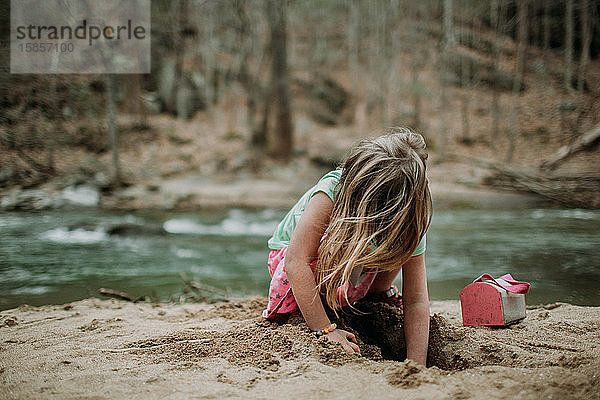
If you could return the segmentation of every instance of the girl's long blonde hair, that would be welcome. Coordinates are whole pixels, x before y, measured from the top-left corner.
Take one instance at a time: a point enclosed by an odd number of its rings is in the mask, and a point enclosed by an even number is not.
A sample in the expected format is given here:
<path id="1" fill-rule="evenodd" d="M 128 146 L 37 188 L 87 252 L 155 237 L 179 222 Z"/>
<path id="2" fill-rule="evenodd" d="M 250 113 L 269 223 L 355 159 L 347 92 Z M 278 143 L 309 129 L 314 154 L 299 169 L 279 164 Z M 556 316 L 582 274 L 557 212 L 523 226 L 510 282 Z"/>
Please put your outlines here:
<path id="1" fill-rule="evenodd" d="M 426 176 L 426 145 L 422 136 L 406 128 L 392 128 L 386 135 L 370 140 L 364 140 L 353 149 L 345 160 L 336 198 L 326 234 L 318 250 L 318 265 L 316 271 L 316 282 L 327 303 L 334 311 L 341 308 L 337 295 L 337 288 L 348 282 L 355 267 L 369 268 L 379 271 L 390 271 L 398 268 L 410 258 L 429 227 L 432 211 L 431 197 Z"/>

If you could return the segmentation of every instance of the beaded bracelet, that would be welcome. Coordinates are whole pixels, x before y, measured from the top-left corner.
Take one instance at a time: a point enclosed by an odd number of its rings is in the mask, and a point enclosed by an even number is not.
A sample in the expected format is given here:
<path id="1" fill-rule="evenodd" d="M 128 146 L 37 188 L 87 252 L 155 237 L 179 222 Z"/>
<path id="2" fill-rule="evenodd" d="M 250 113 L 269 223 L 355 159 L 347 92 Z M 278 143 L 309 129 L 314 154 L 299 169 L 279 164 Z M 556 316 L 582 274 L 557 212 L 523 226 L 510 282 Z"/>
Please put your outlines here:
<path id="1" fill-rule="evenodd" d="M 333 323 L 331 325 L 323 329 L 316 331 L 311 332 L 318 338 L 324 335 L 328 334 L 333 331 L 337 328 L 337 324 Z"/>

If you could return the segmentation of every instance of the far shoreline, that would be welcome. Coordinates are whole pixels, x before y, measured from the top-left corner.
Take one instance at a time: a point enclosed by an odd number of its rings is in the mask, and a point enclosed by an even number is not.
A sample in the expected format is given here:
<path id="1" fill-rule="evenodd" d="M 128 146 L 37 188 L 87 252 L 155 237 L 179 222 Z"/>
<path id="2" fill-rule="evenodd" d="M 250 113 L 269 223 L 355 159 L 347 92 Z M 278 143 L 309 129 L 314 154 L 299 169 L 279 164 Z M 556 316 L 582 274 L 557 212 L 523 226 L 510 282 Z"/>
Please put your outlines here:
<path id="1" fill-rule="evenodd" d="M 234 208 L 251 209 L 273 209 L 288 210 L 314 181 L 305 179 L 286 184 L 276 184 L 266 179 L 245 178 L 222 180 L 190 175 L 185 177 L 165 181 L 158 187 L 141 184 L 135 184 L 107 195 L 101 193 L 100 189 L 85 184 L 69 187 L 61 191 L 49 184 L 37 189 L 11 189 L 3 191 L 0 212 L 51 212 L 55 210 L 67 211 L 86 210 L 97 210 L 103 212 L 150 212 L 155 211 L 170 212 L 216 211 Z M 434 208 L 447 210 L 456 209 L 512 210 L 519 209 L 560 209 L 564 208 L 535 195 L 513 191 L 495 189 L 474 184 L 444 183 L 432 182 L 430 186 Z M 65 196 L 65 192 L 69 191 L 73 192 L 80 189 L 93 198 L 89 200 L 78 198 L 70 199 Z"/>

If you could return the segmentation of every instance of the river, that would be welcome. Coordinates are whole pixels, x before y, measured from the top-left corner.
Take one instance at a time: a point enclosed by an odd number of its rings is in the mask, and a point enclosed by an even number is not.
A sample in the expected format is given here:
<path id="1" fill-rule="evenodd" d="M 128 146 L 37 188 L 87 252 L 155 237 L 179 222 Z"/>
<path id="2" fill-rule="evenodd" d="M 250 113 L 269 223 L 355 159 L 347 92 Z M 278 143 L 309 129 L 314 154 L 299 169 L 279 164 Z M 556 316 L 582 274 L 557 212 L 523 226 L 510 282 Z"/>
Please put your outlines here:
<path id="1" fill-rule="evenodd" d="M 59 211 L 48 213 L 0 213 L 0 310 L 22 305 L 62 304 L 96 295 L 100 287 L 122 291 L 134 297 L 143 296 L 158 300 L 178 300 L 183 292 L 184 284 L 179 273 L 184 273 L 198 282 L 229 291 L 234 295 L 266 295 L 268 284 L 266 241 L 284 214 L 283 210 L 249 210 L 232 209 L 219 212 L 169 213 L 162 212 L 110 213 L 99 211 Z M 516 279 L 532 282 L 531 290 L 527 297 L 528 305 L 560 301 L 583 305 L 600 305 L 600 252 L 600 211 L 543 209 L 521 210 L 462 210 L 436 210 L 428 236 L 426 256 L 430 296 L 432 300 L 458 299 L 459 291 L 484 271 L 495 276 L 510 272 Z M 169 233 L 163 236 L 152 232 L 123 235 L 108 235 L 107 230 L 121 224 L 161 226 Z"/>

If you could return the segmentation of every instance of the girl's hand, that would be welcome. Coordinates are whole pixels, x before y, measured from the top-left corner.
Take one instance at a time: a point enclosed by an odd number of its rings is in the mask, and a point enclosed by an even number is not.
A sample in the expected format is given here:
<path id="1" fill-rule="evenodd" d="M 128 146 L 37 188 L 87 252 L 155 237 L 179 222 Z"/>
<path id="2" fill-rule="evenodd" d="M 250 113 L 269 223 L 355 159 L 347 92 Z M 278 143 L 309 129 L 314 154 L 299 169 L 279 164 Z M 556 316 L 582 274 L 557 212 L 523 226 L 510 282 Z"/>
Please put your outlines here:
<path id="1" fill-rule="evenodd" d="M 328 340 L 333 342 L 340 343 L 344 349 L 348 354 L 353 354 L 355 353 L 360 355 L 360 349 L 357 344 L 357 340 L 354 334 L 338 328 L 326 335 L 324 335 Z"/>

